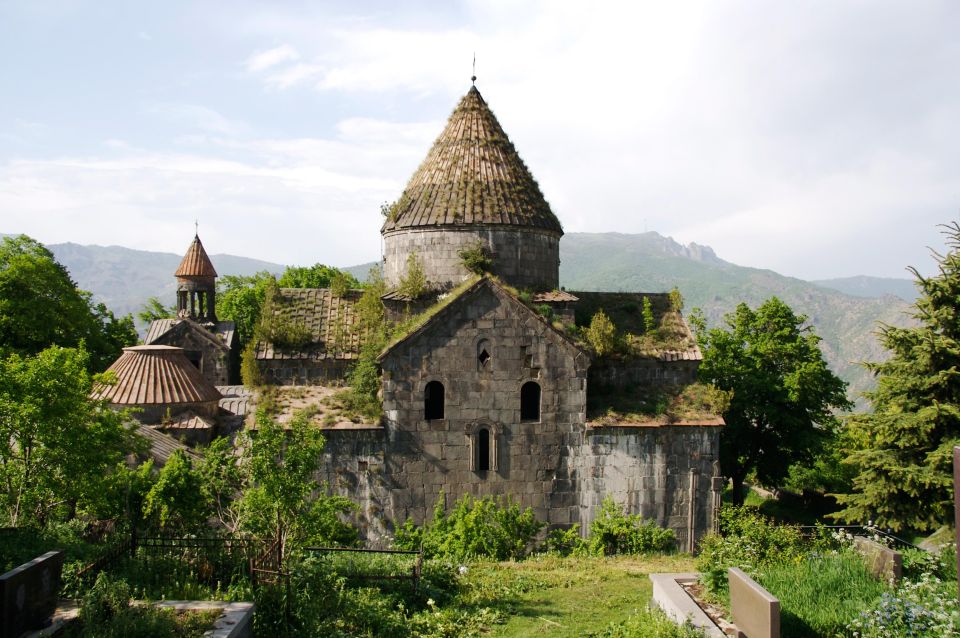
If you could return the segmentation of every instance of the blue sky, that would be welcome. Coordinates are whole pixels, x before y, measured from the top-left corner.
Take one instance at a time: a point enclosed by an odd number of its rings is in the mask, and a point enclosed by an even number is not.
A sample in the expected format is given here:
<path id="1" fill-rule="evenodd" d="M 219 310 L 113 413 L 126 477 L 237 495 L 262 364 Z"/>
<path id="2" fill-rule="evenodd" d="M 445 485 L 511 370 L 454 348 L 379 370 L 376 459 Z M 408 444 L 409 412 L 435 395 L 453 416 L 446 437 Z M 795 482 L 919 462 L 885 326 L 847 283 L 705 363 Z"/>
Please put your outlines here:
<path id="1" fill-rule="evenodd" d="M 930 272 L 926 246 L 942 247 L 936 224 L 956 219 L 960 200 L 960 37 L 960 5 L 948 2 L 522 2 L 348 3 L 284 2 L 162 2 L 0 0 L 0 232 L 26 232 L 47 243 L 70 241 L 179 252 L 188 244 L 196 218 L 207 249 L 287 263 L 351 265 L 379 258 L 379 205 L 396 198 L 469 83 L 471 57 L 476 51 L 478 86 L 537 178 L 567 231 L 660 232 L 682 241 L 711 245 L 726 260 L 808 278 L 854 275 L 902 276 L 908 263 Z"/>

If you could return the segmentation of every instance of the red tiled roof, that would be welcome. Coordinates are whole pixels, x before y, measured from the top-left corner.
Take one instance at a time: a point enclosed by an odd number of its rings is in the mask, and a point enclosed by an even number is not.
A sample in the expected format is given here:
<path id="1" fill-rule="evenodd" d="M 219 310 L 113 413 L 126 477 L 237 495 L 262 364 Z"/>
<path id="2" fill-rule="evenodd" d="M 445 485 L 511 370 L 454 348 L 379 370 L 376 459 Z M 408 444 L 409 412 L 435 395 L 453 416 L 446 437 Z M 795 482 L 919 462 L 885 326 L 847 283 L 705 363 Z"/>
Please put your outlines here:
<path id="1" fill-rule="evenodd" d="M 221 400 L 221 395 L 186 358 L 182 348 L 168 346 L 148 345 L 124 348 L 123 353 L 107 370 L 116 373 L 117 383 L 113 385 L 97 384 L 92 394 L 92 398 L 119 405 L 141 405 L 198 403 Z"/>
<path id="2" fill-rule="evenodd" d="M 175 274 L 176 277 L 218 277 L 217 273 L 204 248 L 198 236 L 196 236 L 189 247 Z"/>

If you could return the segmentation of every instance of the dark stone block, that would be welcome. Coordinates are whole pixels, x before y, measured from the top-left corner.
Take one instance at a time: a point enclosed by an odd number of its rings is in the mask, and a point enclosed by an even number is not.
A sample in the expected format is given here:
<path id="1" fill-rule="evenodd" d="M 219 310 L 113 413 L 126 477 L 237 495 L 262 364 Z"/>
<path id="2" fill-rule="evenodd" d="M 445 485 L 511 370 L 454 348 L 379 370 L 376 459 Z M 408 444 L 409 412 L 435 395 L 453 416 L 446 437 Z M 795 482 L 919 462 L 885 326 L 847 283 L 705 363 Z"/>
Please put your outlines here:
<path id="1" fill-rule="evenodd" d="M 42 628 L 46 625 L 56 608 L 60 586 L 64 555 L 63 551 L 50 551 L 1 575 L 0 576 L 0 633 L 0 638 L 16 638 L 26 631 Z"/>

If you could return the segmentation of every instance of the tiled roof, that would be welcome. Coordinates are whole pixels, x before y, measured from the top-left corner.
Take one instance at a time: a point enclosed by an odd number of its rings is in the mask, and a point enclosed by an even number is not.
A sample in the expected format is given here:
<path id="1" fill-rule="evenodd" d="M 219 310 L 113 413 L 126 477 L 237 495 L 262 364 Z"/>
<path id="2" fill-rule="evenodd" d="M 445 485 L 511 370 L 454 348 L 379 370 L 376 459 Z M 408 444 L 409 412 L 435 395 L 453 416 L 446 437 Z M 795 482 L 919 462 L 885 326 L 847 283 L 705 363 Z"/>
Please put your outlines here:
<path id="1" fill-rule="evenodd" d="M 276 347 L 272 343 L 261 341 L 256 345 L 256 358 L 260 360 L 293 359 L 323 360 L 328 359 L 343 359 L 350 360 L 358 358 L 363 341 L 363 336 L 359 328 L 359 318 L 355 307 L 361 296 L 361 291 L 349 290 L 341 297 L 334 295 L 330 289 L 315 289 L 281 288 L 274 305 L 275 311 L 294 323 L 306 326 L 311 335 L 311 343 L 300 350 L 291 351 Z"/>
<path id="2" fill-rule="evenodd" d="M 164 422 L 161 427 L 165 430 L 212 430 L 215 426 L 214 420 L 197 415 L 192 412 L 188 411 L 179 415 L 168 422 Z"/>
<path id="3" fill-rule="evenodd" d="M 149 456 L 160 466 L 164 465 L 177 450 L 181 451 L 194 460 L 198 460 L 200 456 L 188 446 L 169 435 L 159 431 L 152 427 L 142 424 L 137 426 L 137 433 L 146 439 L 150 446 Z"/>
<path id="4" fill-rule="evenodd" d="M 477 89 L 472 86 L 451 115 L 446 127 L 434 143 L 427 156 L 410 180 L 398 201 L 392 207 L 382 228 L 383 232 L 405 228 L 456 225 L 488 224 L 532 227 L 562 233 L 561 224 L 552 211 L 535 180 Z"/>
<path id="5" fill-rule="evenodd" d="M 235 323 L 232 321 L 220 321 L 215 324 L 210 332 L 192 320 L 185 318 L 168 318 L 166 319 L 159 319 L 152 321 L 148 329 L 147 335 L 144 339 L 144 344 L 149 345 L 155 343 L 165 335 L 183 322 L 191 322 L 200 330 L 217 335 L 224 346 L 230 346 L 233 340 L 235 331 Z"/>
<path id="6" fill-rule="evenodd" d="M 217 274 L 198 236 L 196 236 L 189 247 L 175 274 L 176 277 L 217 277 Z"/>
<path id="7" fill-rule="evenodd" d="M 98 384 L 91 395 L 95 399 L 101 399 L 117 405 L 142 405 L 196 403 L 220 400 L 221 395 L 186 358 L 181 348 L 159 345 L 147 345 L 124 348 L 122 355 L 108 369 L 116 374 L 117 383 L 113 385 Z"/>

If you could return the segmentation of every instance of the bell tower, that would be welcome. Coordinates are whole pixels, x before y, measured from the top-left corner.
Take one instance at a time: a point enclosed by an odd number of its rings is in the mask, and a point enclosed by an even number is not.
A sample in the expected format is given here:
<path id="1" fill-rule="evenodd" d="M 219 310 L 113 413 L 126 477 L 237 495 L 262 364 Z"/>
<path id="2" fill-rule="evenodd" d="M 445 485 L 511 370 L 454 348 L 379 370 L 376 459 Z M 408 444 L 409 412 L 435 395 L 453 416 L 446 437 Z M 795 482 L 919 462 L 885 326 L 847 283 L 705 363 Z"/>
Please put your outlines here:
<path id="1" fill-rule="evenodd" d="M 197 234 L 188 249 L 175 274 L 178 285 L 177 290 L 177 317 L 195 320 L 202 324 L 215 324 L 217 321 L 215 309 L 216 281 L 217 274 L 198 236 Z"/>

